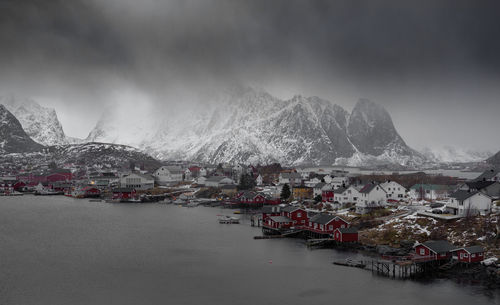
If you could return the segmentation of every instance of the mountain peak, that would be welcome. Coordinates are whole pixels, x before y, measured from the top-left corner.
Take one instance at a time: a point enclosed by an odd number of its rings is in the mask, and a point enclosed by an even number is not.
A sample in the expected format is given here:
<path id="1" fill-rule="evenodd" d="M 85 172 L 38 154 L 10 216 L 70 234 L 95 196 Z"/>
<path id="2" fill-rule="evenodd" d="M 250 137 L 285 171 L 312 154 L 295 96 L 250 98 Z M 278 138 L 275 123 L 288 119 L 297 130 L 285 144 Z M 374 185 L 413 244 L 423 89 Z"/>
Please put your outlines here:
<path id="1" fill-rule="evenodd" d="M 2 104 L 0 104 L 0 152 L 5 153 L 14 153 L 29 152 L 40 151 L 44 146 L 33 141 L 26 133 L 23 129 L 21 124 L 11 112 Z"/>
<path id="2" fill-rule="evenodd" d="M 409 148 L 396 130 L 389 114 L 383 107 L 367 99 L 360 99 L 355 106 L 349 118 L 349 122 L 347 128 L 349 137 L 354 146 L 362 153 L 376 156 L 384 153 L 388 147 L 401 153 L 410 154 L 416 154 L 416 152 Z"/>
<path id="3" fill-rule="evenodd" d="M 67 144 L 68 142 L 61 125 L 58 119 L 56 111 L 52 108 L 43 107 L 34 100 L 29 98 L 19 98 L 13 95 L 10 95 L 5 97 L 0 97 L 0 102 L 5 102 L 9 111 L 18 119 L 26 133 L 35 141 L 43 145 L 58 145 Z"/>

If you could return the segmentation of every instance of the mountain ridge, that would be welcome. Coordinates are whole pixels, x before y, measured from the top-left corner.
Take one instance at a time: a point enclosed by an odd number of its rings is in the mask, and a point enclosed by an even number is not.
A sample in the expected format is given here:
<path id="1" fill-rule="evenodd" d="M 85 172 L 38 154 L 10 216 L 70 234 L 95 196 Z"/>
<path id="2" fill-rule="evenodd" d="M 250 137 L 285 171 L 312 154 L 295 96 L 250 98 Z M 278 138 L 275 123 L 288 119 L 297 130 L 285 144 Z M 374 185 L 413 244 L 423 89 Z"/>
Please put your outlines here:
<path id="1" fill-rule="evenodd" d="M 32 140 L 22 127 L 21 123 L 17 119 L 3 104 L 0 104 L 0 153 L 16 153 L 33 152 L 42 150 L 44 146 Z"/>
<path id="2" fill-rule="evenodd" d="M 240 88 L 220 95 L 215 106 L 204 106 L 188 116 L 180 115 L 176 118 L 169 117 L 168 122 L 153 122 L 139 124 L 125 139 L 118 131 L 120 124 L 112 115 L 104 113 L 86 140 L 132 145 L 149 152 L 161 159 L 180 159 L 211 163 L 227 162 L 232 163 L 261 163 L 278 162 L 288 165 L 315 164 L 334 164 L 353 157 L 357 152 L 360 162 L 379 156 L 378 163 L 389 163 L 394 162 L 406 166 L 414 166 L 425 162 L 425 158 L 419 153 L 407 146 L 395 128 L 390 116 L 384 108 L 364 98 L 358 102 L 351 113 L 339 106 L 318 97 L 305 97 L 297 95 L 287 100 L 281 100 L 264 91 L 247 88 Z"/>

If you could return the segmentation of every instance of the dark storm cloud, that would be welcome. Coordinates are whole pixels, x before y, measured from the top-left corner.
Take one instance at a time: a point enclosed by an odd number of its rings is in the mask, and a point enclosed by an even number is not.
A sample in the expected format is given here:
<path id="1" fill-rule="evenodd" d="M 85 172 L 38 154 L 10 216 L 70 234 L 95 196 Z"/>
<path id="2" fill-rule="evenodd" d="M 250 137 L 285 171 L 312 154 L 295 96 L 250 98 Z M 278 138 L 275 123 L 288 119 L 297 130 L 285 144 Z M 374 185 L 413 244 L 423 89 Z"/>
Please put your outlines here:
<path id="1" fill-rule="evenodd" d="M 495 82 L 500 79 L 500 4 L 495 1 L 237 1 L 154 1 L 113 0 L 101 1 L 0 1 L 0 90 L 21 91 L 27 95 L 58 96 L 60 100 L 96 105 L 104 100 L 108 91 L 128 85 L 146 92 L 163 103 L 174 103 L 164 94 L 174 91 L 188 91 L 234 82 L 257 83 L 277 94 L 292 94 L 321 95 L 347 107 L 360 97 L 372 98 L 388 107 L 393 107 L 392 114 L 405 121 L 404 113 L 410 109 L 441 109 L 440 116 L 449 107 L 460 107 L 465 114 L 479 103 L 490 111 L 500 111 L 498 105 L 499 93 Z M 402 129 L 412 130 L 413 125 L 403 123 Z"/>

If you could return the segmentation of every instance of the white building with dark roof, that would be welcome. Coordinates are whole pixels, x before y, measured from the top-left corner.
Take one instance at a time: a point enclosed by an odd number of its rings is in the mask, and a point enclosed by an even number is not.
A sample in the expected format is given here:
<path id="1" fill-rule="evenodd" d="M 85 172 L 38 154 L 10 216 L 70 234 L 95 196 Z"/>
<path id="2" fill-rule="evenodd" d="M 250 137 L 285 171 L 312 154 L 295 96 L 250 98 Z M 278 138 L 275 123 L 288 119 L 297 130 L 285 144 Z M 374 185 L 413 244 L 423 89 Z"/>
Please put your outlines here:
<path id="1" fill-rule="evenodd" d="M 183 176 L 184 172 L 181 167 L 177 166 L 162 166 L 153 172 L 153 175 L 157 184 L 160 185 L 172 185 L 180 182 L 183 181 Z"/>
<path id="2" fill-rule="evenodd" d="M 451 194 L 448 202 L 446 205 L 447 209 L 452 212 L 452 214 L 464 217 L 476 215 L 478 214 L 485 215 L 489 214 L 491 212 L 491 208 L 492 202 L 491 198 L 487 195 L 477 191 L 471 191 L 459 190 Z"/>

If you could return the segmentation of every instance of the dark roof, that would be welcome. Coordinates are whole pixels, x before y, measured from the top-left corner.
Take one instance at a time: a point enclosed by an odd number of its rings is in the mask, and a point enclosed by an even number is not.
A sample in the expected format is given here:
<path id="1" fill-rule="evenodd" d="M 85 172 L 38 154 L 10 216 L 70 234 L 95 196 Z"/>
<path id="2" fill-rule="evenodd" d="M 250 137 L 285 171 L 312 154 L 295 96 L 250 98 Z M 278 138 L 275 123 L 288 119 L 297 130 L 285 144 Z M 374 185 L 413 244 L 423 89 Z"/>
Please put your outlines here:
<path id="1" fill-rule="evenodd" d="M 464 248 L 464 250 L 465 250 L 471 254 L 477 253 L 481 253 L 485 251 L 484 250 L 481 246 L 475 245 L 477 246 L 472 246 Z"/>
<path id="2" fill-rule="evenodd" d="M 466 182 L 466 184 L 470 189 L 479 190 L 480 190 L 489 186 L 495 183 L 495 181 L 474 181 L 472 182 Z"/>
<path id="3" fill-rule="evenodd" d="M 478 181 L 488 179 L 490 179 L 497 175 L 499 171 L 500 170 L 493 169 L 489 169 L 491 170 L 487 170 L 484 172 L 479 176 L 475 179 L 473 180 Z"/>
<path id="4" fill-rule="evenodd" d="M 293 222 L 292 221 L 290 218 L 282 216 L 271 216 L 269 217 L 272 221 L 276 222 L 281 223 Z"/>
<path id="5" fill-rule="evenodd" d="M 282 211 L 286 212 L 290 212 L 289 213 L 302 208 L 295 206 L 293 206 L 289 205 L 282 209 Z"/>
<path id="6" fill-rule="evenodd" d="M 274 206 L 269 205 L 267 206 L 263 206 L 262 209 L 262 213 L 270 214 L 271 213 L 279 213 L 280 211 L 280 207 L 278 205 Z M 277 211 L 273 211 L 273 208 L 277 209 L 275 210 Z"/>
<path id="7" fill-rule="evenodd" d="M 341 187 L 339 188 L 334 190 L 334 193 L 338 194 L 342 194 L 346 189 L 347 188 Z"/>
<path id="8" fill-rule="evenodd" d="M 454 198 L 459 201 L 462 201 L 467 199 L 478 193 L 477 191 L 471 191 L 473 192 L 463 190 L 459 190 L 450 195 L 450 197 Z"/>
<path id="9" fill-rule="evenodd" d="M 328 214 L 317 214 L 310 219 L 311 222 L 322 224 L 326 224 L 332 221 L 337 216 L 335 216 Z"/>
<path id="10" fill-rule="evenodd" d="M 370 193 L 372 189 L 376 186 L 378 185 L 371 183 L 370 183 L 366 185 L 360 190 L 360 193 Z"/>
<path id="11" fill-rule="evenodd" d="M 421 244 L 428 248 L 432 251 L 438 254 L 440 253 L 444 253 L 449 252 L 454 249 L 456 248 L 456 247 L 452 245 L 452 244 L 445 240 L 430 240 L 432 241 L 427 241 Z"/>
<path id="12" fill-rule="evenodd" d="M 317 183 L 314 187 L 315 188 L 323 188 L 326 184 L 327 183 L 319 182 L 321 183 Z"/>
<path id="13" fill-rule="evenodd" d="M 351 234 L 358 233 L 358 229 L 354 227 L 349 227 L 347 228 L 338 228 L 336 229 L 340 231 L 340 233 L 345 234 L 343 233 L 347 234 Z"/>
<path id="14" fill-rule="evenodd" d="M 452 252 L 458 251 L 460 250 L 464 250 L 471 254 L 480 253 L 484 252 L 484 250 L 481 246 L 475 245 L 476 246 L 464 247 L 459 247 L 452 250 Z"/>

